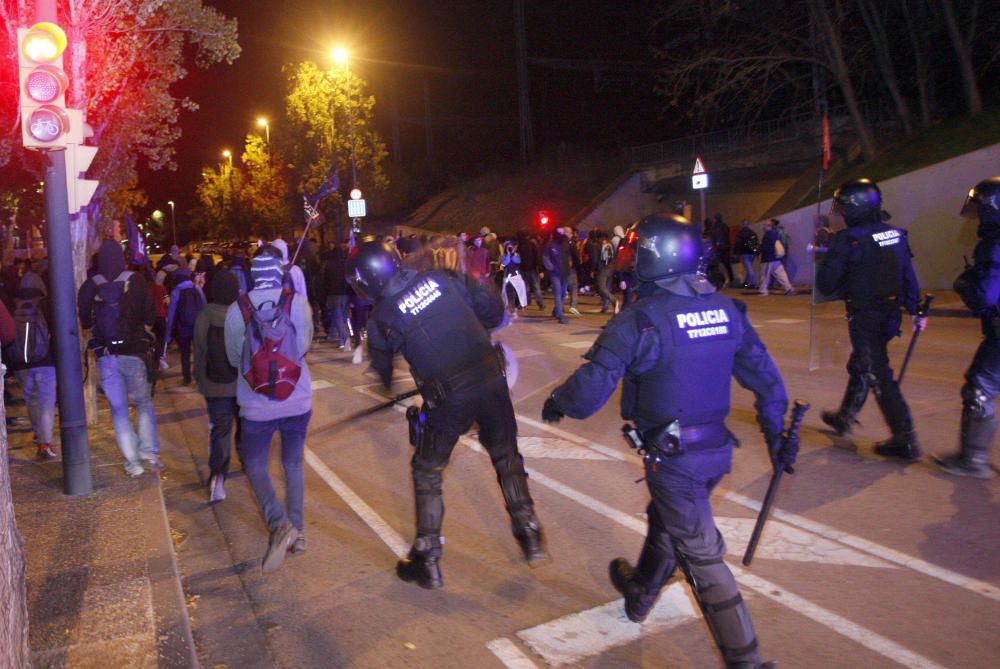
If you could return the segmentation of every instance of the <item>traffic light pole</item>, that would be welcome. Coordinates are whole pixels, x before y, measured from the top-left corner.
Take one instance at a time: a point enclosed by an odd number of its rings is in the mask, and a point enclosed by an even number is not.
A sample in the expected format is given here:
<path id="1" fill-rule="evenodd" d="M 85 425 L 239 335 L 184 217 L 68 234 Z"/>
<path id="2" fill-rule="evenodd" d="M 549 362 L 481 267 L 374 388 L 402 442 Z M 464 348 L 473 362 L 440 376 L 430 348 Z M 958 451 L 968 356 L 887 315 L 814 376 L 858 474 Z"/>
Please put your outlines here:
<path id="1" fill-rule="evenodd" d="M 64 492 L 69 495 L 81 495 L 93 492 L 89 447 L 83 391 L 83 381 L 76 301 L 76 297 L 66 175 L 66 156 L 64 150 L 46 151 L 47 159 L 44 182 L 51 297 L 53 322 L 51 329 L 55 345 L 57 386 L 64 481 Z"/>

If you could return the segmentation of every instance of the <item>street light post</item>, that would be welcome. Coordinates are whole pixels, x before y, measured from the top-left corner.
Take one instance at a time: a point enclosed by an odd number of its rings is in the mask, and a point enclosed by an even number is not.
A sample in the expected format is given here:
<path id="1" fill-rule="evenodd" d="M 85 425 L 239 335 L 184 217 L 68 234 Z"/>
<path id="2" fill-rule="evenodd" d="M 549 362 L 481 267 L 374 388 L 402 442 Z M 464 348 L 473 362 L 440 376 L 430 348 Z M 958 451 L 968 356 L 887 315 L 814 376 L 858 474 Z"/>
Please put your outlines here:
<path id="1" fill-rule="evenodd" d="M 351 86 L 349 60 L 346 50 L 338 48 L 333 51 L 333 56 L 336 61 L 343 63 L 347 81 L 347 94 L 348 102 L 349 126 L 352 148 L 352 176 L 353 188 L 358 188 L 355 130 L 353 116 L 353 98 L 351 90 Z"/>
<path id="2" fill-rule="evenodd" d="M 174 201 L 168 201 L 168 205 L 170 206 L 171 210 L 172 235 L 173 239 L 173 245 L 176 246 L 177 244 L 176 228 L 175 211 L 175 205 Z"/>
<path id="3" fill-rule="evenodd" d="M 269 124 L 268 120 L 264 117 L 259 117 L 257 120 L 257 126 L 265 128 L 265 136 L 266 142 L 269 151 Z"/>

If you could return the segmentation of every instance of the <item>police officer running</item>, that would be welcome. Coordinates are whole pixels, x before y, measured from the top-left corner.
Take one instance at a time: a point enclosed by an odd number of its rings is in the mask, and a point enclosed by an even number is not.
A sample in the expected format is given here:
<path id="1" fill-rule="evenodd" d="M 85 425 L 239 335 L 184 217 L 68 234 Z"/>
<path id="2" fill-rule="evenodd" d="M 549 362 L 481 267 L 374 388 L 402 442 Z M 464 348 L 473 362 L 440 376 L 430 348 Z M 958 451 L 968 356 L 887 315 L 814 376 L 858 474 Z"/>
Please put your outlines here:
<path id="1" fill-rule="evenodd" d="M 822 412 L 822 420 L 841 436 L 849 434 L 870 390 L 874 391 L 877 403 L 892 433 L 892 438 L 874 445 L 878 455 L 914 461 L 922 457 L 908 406 L 890 368 L 887 347 L 889 341 L 900 334 L 901 317 L 900 306 L 912 315 L 914 329 L 922 331 L 926 326 L 927 318 L 918 314 L 920 294 L 906 231 L 883 222 L 881 191 L 869 178 L 846 181 L 833 195 L 832 213 L 844 216 L 847 228 L 837 232 L 828 252 L 817 269 L 817 288 L 823 293 L 843 299 L 846 304 L 849 333 L 853 349 L 847 364 L 849 379 L 839 412 Z"/>
<path id="2" fill-rule="evenodd" d="M 698 272 L 702 250 L 699 230 L 680 215 L 663 213 L 644 218 L 637 226 L 636 272 L 639 299 L 611 320 L 585 357 L 587 361 L 545 401 L 541 417 L 548 422 L 557 422 L 565 415 L 581 420 L 595 413 L 610 397 L 623 377 L 621 415 L 636 424 L 628 427 L 644 452 L 645 479 L 652 498 L 647 508 L 648 532 L 636 567 L 620 557 L 610 563 L 610 577 L 615 588 L 624 595 L 626 616 L 633 622 L 643 622 L 678 565 L 682 568 L 728 667 L 744 669 L 773 666 L 761 663 L 754 628 L 733 576 L 723 560 L 727 548 L 712 516 L 709 495 L 731 467 L 732 448 L 738 443 L 724 423 L 729 412 L 731 377 L 755 394 L 758 419 L 776 468 L 794 463 L 798 444 L 780 439 L 787 398 L 782 377 L 747 318 L 745 304 L 721 294 Z"/>
<path id="3" fill-rule="evenodd" d="M 480 440 L 490 456 L 511 518 L 513 533 L 531 567 L 547 562 L 541 527 L 535 515 L 522 458 L 517 447 L 517 427 L 502 362 L 491 344 L 488 330 L 503 324 L 505 312 L 502 300 L 490 287 L 443 270 L 420 272 L 400 268 L 396 254 L 386 244 L 368 240 L 355 249 L 347 260 L 347 277 L 357 292 L 375 301 L 368 325 L 368 348 L 372 364 L 387 388 L 391 382 L 394 353 L 403 354 L 425 402 L 418 416 L 411 412 L 411 432 L 416 450 L 410 463 L 414 486 L 417 536 L 408 556 L 396 565 L 399 578 L 431 590 L 444 585 L 438 561 L 442 553 L 441 527 L 443 519 L 442 474 L 457 441 L 476 421 Z"/>
<path id="4" fill-rule="evenodd" d="M 973 265 L 965 270 L 955 282 L 954 289 L 971 311 L 981 319 L 983 339 L 965 376 L 966 382 L 961 391 L 963 406 L 961 421 L 961 452 L 943 459 L 935 459 L 936 463 L 948 473 L 984 479 L 992 478 L 994 473 L 990 466 L 990 450 L 997 428 L 995 401 L 1000 389 L 1000 177 L 993 177 L 980 182 L 970 192 L 961 211 L 962 216 L 979 218 L 978 235 L 980 239 L 973 252 Z"/>

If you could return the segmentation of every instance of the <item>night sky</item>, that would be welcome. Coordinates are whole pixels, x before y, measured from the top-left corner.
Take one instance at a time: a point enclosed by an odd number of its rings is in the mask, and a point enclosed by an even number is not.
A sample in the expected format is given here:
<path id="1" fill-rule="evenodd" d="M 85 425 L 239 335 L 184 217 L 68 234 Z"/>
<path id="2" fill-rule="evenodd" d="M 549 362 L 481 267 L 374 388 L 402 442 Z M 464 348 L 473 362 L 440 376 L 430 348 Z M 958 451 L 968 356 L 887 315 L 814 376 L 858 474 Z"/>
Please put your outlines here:
<path id="1" fill-rule="evenodd" d="M 255 130 L 257 116 L 272 118 L 271 139 L 279 137 L 285 87 L 283 64 L 308 59 L 328 67 L 331 47 L 343 44 L 351 53 L 351 70 L 366 79 L 377 101 L 376 114 L 379 130 L 391 152 L 390 101 L 395 95 L 400 113 L 403 165 L 413 167 L 426 158 L 423 128 L 412 121 L 423 119 L 423 80 L 430 82 L 436 160 L 448 174 L 465 174 L 518 156 L 514 20 L 512 0 L 371 0 L 364 2 L 301 0 L 205 0 L 225 14 L 238 19 L 242 56 L 231 66 L 217 65 L 205 71 L 191 66 L 189 76 L 175 87 L 178 94 L 190 96 L 201 108 L 181 115 L 183 134 L 177 145 L 178 172 L 142 173 L 142 185 L 151 199 L 148 207 L 166 209 L 166 200 L 176 200 L 178 218 L 197 205 L 194 192 L 202 167 L 222 163 L 221 150 L 228 147 L 237 155 L 246 134 Z M 652 79 L 647 74 L 606 91 L 595 92 L 593 74 L 530 67 L 534 132 L 539 152 L 563 140 L 625 145 L 660 139 L 655 98 L 651 96 Z M 530 0 L 526 1 L 528 57 L 649 61 L 646 39 L 648 1 L 632 0 L 610 3 L 595 0 Z"/>

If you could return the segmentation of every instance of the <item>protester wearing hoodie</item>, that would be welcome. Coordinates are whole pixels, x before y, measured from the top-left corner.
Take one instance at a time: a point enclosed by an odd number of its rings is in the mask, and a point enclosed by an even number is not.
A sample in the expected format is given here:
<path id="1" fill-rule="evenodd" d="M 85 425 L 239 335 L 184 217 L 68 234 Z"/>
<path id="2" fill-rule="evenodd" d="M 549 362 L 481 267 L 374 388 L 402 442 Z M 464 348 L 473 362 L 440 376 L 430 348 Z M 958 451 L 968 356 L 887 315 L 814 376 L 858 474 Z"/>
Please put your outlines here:
<path id="1" fill-rule="evenodd" d="M 117 444 L 125 460 L 125 470 L 131 476 L 142 475 L 144 466 L 157 472 L 164 469 L 158 458 L 159 447 L 149 374 L 145 357 L 150 353 L 155 312 L 152 295 L 145 279 L 140 274 L 126 273 L 126 261 L 120 245 L 112 240 L 104 240 L 98 252 L 97 273 L 83 282 L 78 295 L 78 308 L 81 325 L 91 331 L 92 337 L 88 345 L 98 356 L 101 386 L 110 406 Z M 115 309 L 102 295 L 101 284 L 121 283 L 122 292 Z M 103 331 L 104 314 L 113 315 L 120 337 L 113 340 Z M 133 428 L 129 415 L 129 396 L 136 404 L 137 429 Z"/>
<path id="2" fill-rule="evenodd" d="M 25 361 L 19 350 L 6 358 L 8 365 L 14 372 L 22 389 L 37 444 L 37 457 L 41 460 L 51 460 L 57 457 L 52 447 L 54 422 L 56 410 L 56 372 L 51 341 L 49 341 L 48 349 L 43 357 L 33 362 Z M 39 275 L 29 270 L 21 278 L 15 301 L 15 305 L 33 305 L 39 316 L 51 327 L 52 315 L 47 288 Z M 21 312 L 29 312 L 16 307 L 14 314 L 15 323 L 21 316 Z"/>
<path id="3" fill-rule="evenodd" d="M 193 337 L 194 326 L 198 316 L 205 304 L 204 294 L 195 284 L 187 267 L 181 267 L 173 273 L 177 284 L 171 292 L 166 328 L 166 336 L 163 352 L 164 356 L 170 341 L 176 341 L 180 350 L 183 384 L 188 385 L 192 384 L 191 365 L 191 344 Z"/>
<path id="4" fill-rule="evenodd" d="M 239 284 L 236 276 L 228 270 L 223 269 L 215 272 L 209 288 L 208 304 L 197 317 L 193 333 L 194 375 L 199 392 L 205 397 L 210 425 L 209 463 L 210 471 L 209 486 L 210 504 L 225 500 L 224 484 L 229 470 L 233 424 L 239 415 L 236 394 L 238 370 L 230 364 L 225 349 L 224 332 L 226 316 L 229 308 L 239 297 Z M 238 454 L 241 450 L 241 432 L 237 421 L 235 438 Z"/>
<path id="5" fill-rule="evenodd" d="M 301 267 L 294 265 L 289 265 L 290 261 L 288 245 L 284 240 L 279 238 L 274 241 L 270 244 L 281 253 L 281 259 L 283 270 L 287 275 L 290 280 L 295 293 L 304 297 L 308 300 L 308 287 L 305 275 Z"/>
<path id="6" fill-rule="evenodd" d="M 300 375 L 294 388 L 288 398 L 277 400 L 253 390 L 243 374 L 243 357 L 248 330 L 239 302 L 230 306 L 225 319 L 225 347 L 230 363 L 240 371 L 236 391 L 241 420 L 244 469 L 270 531 L 269 545 L 262 564 L 262 571 L 269 572 L 280 567 L 288 551 L 300 552 L 306 548 L 303 531 L 304 479 L 302 467 L 306 433 L 312 409 L 311 377 L 305 357 L 313 338 L 313 319 L 309 303 L 302 294 L 294 294 L 289 315 L 295 331 L 296 347 L 303 357 L 295 362 L 301 367 Z M 251 261 L 251 270 L 254 286 L 247 296 L 254 309 L 280 304 L 285 278 L 280 250 L 265 245 Z M 274 489 L 268 469 L 268 461 L 272 437 L 277 430 L 281 436 L 281 456 L 285 477 L 286 502 L 283 506 Z"/>
<path id="7" fill-rule="evenodd" d="M 554 230 L 550 241 L 545 244 L 542 253 L 542 263 L 549 275 L 552 286 L 554 305 L 552 316 L 557 319 L 559 323 L 565 324 L 569 322 L 563 314 L 563 303 L 566 297 L 568 278 L 572 269 L 569 248 L 569 242 L 564 228 L 560 227 Z"/>

